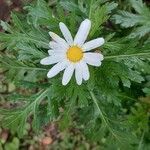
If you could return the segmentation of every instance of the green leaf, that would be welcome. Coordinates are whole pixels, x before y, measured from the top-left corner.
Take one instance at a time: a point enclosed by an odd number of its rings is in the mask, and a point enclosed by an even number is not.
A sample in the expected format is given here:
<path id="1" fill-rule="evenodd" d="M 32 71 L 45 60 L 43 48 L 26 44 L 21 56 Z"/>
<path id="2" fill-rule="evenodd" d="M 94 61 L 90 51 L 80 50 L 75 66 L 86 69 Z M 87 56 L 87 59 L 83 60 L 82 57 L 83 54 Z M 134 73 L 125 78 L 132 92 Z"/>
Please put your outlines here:
<path id="1" fill-rule="evenodd" d="M 5 147 L 5 150 L 18 150 L 19 148 L 20 142 L 18 138 L 16 137 L 14 137 L 12 141 L 8 143 L 6 143 L 4 147 Z"/>
<path id="2" fill-rule="evenodd" d="M 46 0 L 37 0 L 37 2 L 35 6 L 27 6 L 23 8 L 28 11 L 28 17 L 27 15 L 28 22 L 33 24 L 36 28 L 37 27 L 40 25 L 49 25 L 54 22 L 54 23 L 57 22 L 53 19 L 52 14 L 52 13 L 51 9 L 50 9 L 45 1 Z"/>
<path id="3" fill-rule="evenodd" d="M 36 109 L 42 100 L 46 97 L 47 97 L 47 94 L 48 90 L 43 91 L 39 92 L 35 99 L 29 102 L 24 106 L 21 108 L 14 110 L 8 110 L 2 109 L 0 110 L 1 114 L 3 117 L 3 119 L 1 121 L 3 127 L 7 128 L 12 129 L 12 130 L 17 132 L 19 136 L 22 136 L 23 135 L 26 122 L 29 116 L 32 115 L 34 116 L 34 119 L 36 119 L 36 117 L 38 114 L 36 113 Z"/>
<path id="4" fill-rule="evenodd" d="M 143 92 L 147 94 L 147 96 L 150 96 L 150 88 L 145 88 L 144 87 Z"/>
<path id="5" fill-rule="evenodd" d="M 30 81 L 34 82 L 32 81 L 37 81 L 37 77 L 40 77 L 41 73 L 37 73 L 39 74 L 36 73 L 40 71 L 40 70 L 45 72 L 48 70 L 43 68 L 37 67 L 33 64 L 32 65 L 30 64 L 32 66 L 29 66 L 26 64 L 20 61 L 16 61 L 18 60 L 16 58 L 12 58 L 4 56 L 0 57 L 0 67 L 2 67 L 6 70 L 10 70 L 7 73 L 7 75 L 11 81 L 12 80 L 16 81 L 23 80 Z"/>
<path id="6" fill-rule="evenodd" d="M 132 30 L 134 31 L 128 36 L 132 38 L 138 37 L 140 38 L 145 36 L 146 34 L 150 33 L 150 19 L 149 21 L 150 15 L 150 9 L 141 1 L 143 0 L 130 0 L 130 2 L 132 6 L 136 12 L 136 14 L 132 13 L 133 12 L 123 11 L 118 11 L 118 14 L 116 15 L 114 15 L 114 19 L 116 23 L 121 25 L 121 26 L 126 28 L 131 27 L 136 27 Z"/>
<path id="7" fill-rule="evenodd" d="M 0 25 L 3 29 L 4 30 L 11 33 L 12 32 L 12 28 L 11 27 L 8 23 L 1 20 L 0 23 Z"/>
<path id="8" fill-rule="evenodd" d="M 84 15 L 84 12 L 79 8 L 77 4 L 76 4 L 72 1 L 68 0 L 70 1 L 64 0 L 62 1 L 60 1 L 60 5 L 66 10 L 68 11 L 75 12 L 77 14 L 83 15 L 82 14 Z"/>

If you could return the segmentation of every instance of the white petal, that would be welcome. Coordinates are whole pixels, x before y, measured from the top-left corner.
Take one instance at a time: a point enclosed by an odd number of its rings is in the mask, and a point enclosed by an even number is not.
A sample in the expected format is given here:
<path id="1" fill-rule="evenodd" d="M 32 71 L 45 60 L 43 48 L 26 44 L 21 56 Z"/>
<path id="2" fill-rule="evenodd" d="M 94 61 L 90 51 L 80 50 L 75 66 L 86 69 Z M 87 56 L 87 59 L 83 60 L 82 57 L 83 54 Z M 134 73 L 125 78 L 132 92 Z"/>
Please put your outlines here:
<path id="1" fill-rule="evenodd" d="M 57 50 L 48 50 L 48 54 L 51 56 L 52 55 L 61 55 L 65 56 L 67 54 L 65 52 Z"/>
<path id="2" fill-rule="evenodd" d="M 67 85 L 69 81 L 70 81 L 74 71 L 74 67 L 75 68 L 73 64 L 70 64 L 65 70 L 63 76 L 62 83 L 63 85 Z"/>
<path id="3" fill-rule="evenodd" d="M 58 49 L 56 48 L 61 47 L 59 44 L 54 41 L 50 41 L 49 43 L 49 47 L 52 49 Z"/>
<path id="4" fill-rule="evenodd" d="M 99 38 L 92 40 L 84 44 L 82 48 L 84 51 L 89 51 L 93 49 L 97 48 L 104 44 L 104 38 Z"/>
<path id="5" fill-rule="evenodd" d="M 60 44 L 53 41 L 50 41 L 49 43 L 49 47 L 53 50 L 59 52 L 63 52 L 67 51 L 68 48 L 66 49 L 67 48 L 62 46 L 64 45 L 60 45 Z"/>
<path id="6" fill-rule="evenodd" d="M 69 47 L 69 46 L 65 40 L 60 37 L 56 34 L 52 32 L 49 32 L 49 34 L 55 42 L 61 45 L 64 49 L 68 49 Z"/>
<path id="7" fill-rule="evenodd" d="M 61 61 L 65 58 L 64 55 L 57 54 L 59 55 L 52 55 L 42 59 L 40 62 L 42 65 L 47 65 L 54 64 Z"/>
<path id="8" fill-rule="evenodd" d="M 54 50 L 48 50 L 48 54 L 51 55 L 55 54 L 54 53 Z"/>
<path id="9" fill-rule="evenodd" d="M 89 64 L 89 65 L 96 66 L 100 66 L 101 64 L 102 59 L 103 61 L 103 55 L 99 53 L 84 53 L 84 58 L 85 62 Z"/>
<path id="10" fill-rule="evenodd" d="M 75 66 L 75 76 L 77 84 L 80 85 L 82 84 L 82 68 L 80 64 L 81 63 L 77 63 Z"/>
<path id="11" fill-rule="evenodd" d="M 60 21 L 59 26 L 61 31 L 64 37 L 70 46 L 73 44 L 73 39 L 71 34 L 69 30 L 65 24 L 61 22 Z"/>
<path id="12" fill-rule="evenodd" d="M 50 70 L 47 75 L 48 78 L 51 78 L 55 76 L 60 72 L 66 68 L 67 62 L 65 61 L 61 62 L 60 62 L 53 66 Z"/>
<path id="13" fill-rule="evenodd" d="M 83 44 L 86 40 L 90 30 L 91 26 L 91 21 L 89 19 L 85 19 L 81 24 L 77 33 L 74 40 L 74 45 L 82 46 Z"/>
<path id="14" fill-rule="evenodd" d="M 89 80 L 90 76 L 88 65 L 83 61 L 79 64 L 81 64 L 82 72 L 82 76 L 85 81 Z"/>

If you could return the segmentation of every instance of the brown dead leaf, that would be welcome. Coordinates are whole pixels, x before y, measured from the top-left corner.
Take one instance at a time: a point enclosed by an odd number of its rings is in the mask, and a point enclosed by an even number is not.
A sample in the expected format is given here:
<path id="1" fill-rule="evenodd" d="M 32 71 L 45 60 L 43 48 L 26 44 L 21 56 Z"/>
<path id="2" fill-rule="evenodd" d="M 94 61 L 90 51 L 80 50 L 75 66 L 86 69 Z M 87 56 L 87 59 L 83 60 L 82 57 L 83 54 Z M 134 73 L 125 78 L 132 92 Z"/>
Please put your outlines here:
<path id="1" fill-rule="evenodd" d="M 0 138 L 3 143 L 5 143 L 7 140 L 9 135 L 9 131 L 5 129 L 3 129 L 0 135 Z"/>
<path id="2" fill-rule="evenodd" d="M 52 144 L 53 140 L 51 137 L 44 137 L 41 141 L 42 144 L 46 146 L 47 145 L 48 145 Z"/>
<path id="3" fill-rule="evenodd" d="M 50 123 L 46 125 L 44 129 L 45 135 L 49 137 L 49 136 L 53 138 L 53 139 L 57 139 L 59 135 L 58 133 L 58 129 L 56 124 L 54 123 Z"/>
<path id="4" fill-rule="evenodd" d="M 146 96 L 148 97 L 141 97 L 139 98 L 141 102 L 142 101 L 144 103 L 150 104 L 150 96 Z"/>

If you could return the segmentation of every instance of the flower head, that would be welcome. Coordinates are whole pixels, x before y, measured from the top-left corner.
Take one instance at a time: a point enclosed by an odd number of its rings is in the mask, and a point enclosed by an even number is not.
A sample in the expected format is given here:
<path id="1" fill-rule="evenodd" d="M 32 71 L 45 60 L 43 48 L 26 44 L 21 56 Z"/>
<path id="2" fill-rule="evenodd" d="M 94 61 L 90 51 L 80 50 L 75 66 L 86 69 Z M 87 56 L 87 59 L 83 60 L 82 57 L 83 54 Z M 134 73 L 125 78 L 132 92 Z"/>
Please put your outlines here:
<path id="1" fill-rule="evenodd" d="M 82 84 L 82 80 L 88 80 L 90 76 L 89 70 L 87 64 L 94 66 L 99 66 L 101 65 L 101 61 L 104 59 L 102 54 L 94 52 L 88 52 L 104 44 L 104 40 L 103 38 L 99 38 L 92 40 L 88 42 L 85 42 L 89 33 L 91 26 L 91 22 L 89 19 L 85 19 L 81 24 L 77 33 L 74 39 L 74 41 L 71 34 L 69 30 L 64 23 L 61 22 L 59 25 L 61 31 L 65 39 L 65 40 L 60 37 L 56 34 L 52 32 L 49 32 L 49 34 L 53 40 L 49 44 L 50 50 L 48 50 L 49 56 L 43 59 L 42 59 L 40 63 L 44 65 L 48 65 L 55 64 L 50 70 L 47 75 L 48 78 L 51 78 L 55 76 L 60 72 L 64 70 L 65 70 L 63 75 L 62 82 L 63 85 L 67 85 L 71 79 L 72 76 L 75 70 L 75 76 L 77 84 L 80 85 Z"/>

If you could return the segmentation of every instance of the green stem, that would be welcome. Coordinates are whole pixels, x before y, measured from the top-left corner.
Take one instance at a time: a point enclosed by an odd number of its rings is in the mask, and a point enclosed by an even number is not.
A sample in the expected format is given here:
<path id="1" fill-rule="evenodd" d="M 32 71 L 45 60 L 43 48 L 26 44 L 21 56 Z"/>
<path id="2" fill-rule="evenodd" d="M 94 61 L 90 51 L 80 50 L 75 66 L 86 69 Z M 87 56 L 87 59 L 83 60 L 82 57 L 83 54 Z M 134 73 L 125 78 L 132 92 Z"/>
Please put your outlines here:
<path id="1" fill-rule="evenodd" d="M 109 56 L 105 56 L 105 59 L 115 59 L 113 58 L 123 59 L 127 57 L 140 57 L 150 55 L 150 52 L 146 53 L 142 53 L 132 54 L 121 55 Z"/>
<path id="2" fill-rule="evenodd" d="M 44 91 L 43 90 L 40 92 L 38 93 L 41 93 L 34 101 L 25 106 L 21 112 L 16 116 L 16 118 L 7 124 L 7 127 L 11 124 L 15 122 L 17 119 L 23 115 L 25 114 L 23 113 L 27 113 L 27 115 L 31 114 L 32 112 L 35 116 L 35 110 L 36 104 L 40 102 L 46 95 L 46 94 L 48 91 L 48 89 Z M 35 109 L 32 109 L 33 108 Z"/>
<path id="3" fill-rule="evenodd" d="M 104 116 L 102 111 L 99 106 L 97 101 L 98 101 L 95 96 L 93 92 L 91 90 L 90 92 L 91 98 L 92 98 L 98 110 L 101 117 L 101 118 L 106 125 L 107 126 L 109 126 L 106 119 L 105 120 L 105 116 Z"/>
<path id="4" fill-rule="evenodd" d="M 93 0 L 91 0 L 90 7 L 89 15 L 89 19 L 91 19 L 92 12 L 92 8 Z"/>
<path id="5" fill-rule="evenodd" d="M 138 149 L 136 150 L 142 150 L 142 146 L 143 140 L 145 133 L 146 132 L 143 132 L 141 138 L 140 142 L 139 143 Z"/>
<path id="6" fill-rule="evenodd" d="M 6 65 L 5 69 L 6 67 L 7 69 L 7 65 L 9 68 L 19 69 L 32 70 L 40 70 L 43 71 L 41 70 L 45 71 L 48 69 L 35 67 L 23 66 L 13 66 L 5 62 L 2 63 Z"/>
<path id="7" fill-rule="evenodd" d="M 37 43 L 41 45 L 46 45 L 44 46 L 48 48 L 49 47 L 48 42 L 41 41 L 33 38 L 31 37 L 22 37 L 22 39 L 28 40 L 36 44 L 37 44 Z"/>
<path id="8" fill-rule="evenodd" d="M 47 69 L 42 68 L 30 67 L 25 67 L 27 66 L 22 67 L 12 66 L 10 66 L 10 68 L 19 69 L 32 70 L 37 70 L 46 71 Z"/>
<path id="9" fill-rule="evenodd" d="M 117 96 L 124 98 L 131 99 L 129 100 L 137 101 L 137 99 L 131 97 L 121 94 L 120 94 Z"/>
<path id="10" fill-rule="evenodd" d="M 106 120 L 106 118 L 103 113 L 101 109 L 98 104 L 98 101 L 94 93 L 92 92 L 94 91 L 90 91 L 90 93 L 91 97 L 94 102 L 95 106 L 96 106 L 98 111 L 99 111 L 100 116 L 102 120 L 106 126 L 107 127 L 114 137 L 120 141 L 116 134 L 115 134 L 113 130 L 109 125 L 108 120 Z"/>

